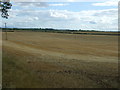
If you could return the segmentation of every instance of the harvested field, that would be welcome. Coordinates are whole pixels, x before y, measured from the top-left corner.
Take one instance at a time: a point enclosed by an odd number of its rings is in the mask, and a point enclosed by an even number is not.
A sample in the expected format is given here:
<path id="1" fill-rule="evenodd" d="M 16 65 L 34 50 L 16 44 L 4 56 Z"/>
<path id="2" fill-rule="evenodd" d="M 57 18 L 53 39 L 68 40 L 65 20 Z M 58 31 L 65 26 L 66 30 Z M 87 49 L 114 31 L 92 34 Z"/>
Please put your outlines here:
<path id="1" fill-rule="evenodd" d="M 57 88 L 55 87 L 62 88 L 117 88 L 118 86 L 118 37 L 120 36 L 104 35 L 90 35 L 68 34 L 57 33 L 39 32 L 8 32 L 8 39 L 6 42 L 5 37 L 5 32 L 3 32 L 3 83 L 3 87 L 22 88 Z"/>

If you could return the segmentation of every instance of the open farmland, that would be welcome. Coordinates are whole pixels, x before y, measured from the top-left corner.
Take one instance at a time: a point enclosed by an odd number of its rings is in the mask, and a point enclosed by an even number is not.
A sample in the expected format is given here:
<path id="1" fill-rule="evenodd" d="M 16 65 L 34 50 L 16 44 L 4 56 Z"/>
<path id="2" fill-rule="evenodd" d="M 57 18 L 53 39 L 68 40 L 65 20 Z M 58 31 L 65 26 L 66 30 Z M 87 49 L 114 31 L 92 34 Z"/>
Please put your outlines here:
<path id="1" fill-rule="evenodd" d="M 118 36 L 106 35 L 90 35 L 68 34 L 59 33 L 37 32 L 8 32 L 8 39 L 6 42 L 5 37 L 5 32 L 3 32 L 3 83 L 3 87 L 22 88 L 54 88 L 58 87 L 63 88 L 69 87 L 67 88 L 117 88 L 118 82 Z"/>

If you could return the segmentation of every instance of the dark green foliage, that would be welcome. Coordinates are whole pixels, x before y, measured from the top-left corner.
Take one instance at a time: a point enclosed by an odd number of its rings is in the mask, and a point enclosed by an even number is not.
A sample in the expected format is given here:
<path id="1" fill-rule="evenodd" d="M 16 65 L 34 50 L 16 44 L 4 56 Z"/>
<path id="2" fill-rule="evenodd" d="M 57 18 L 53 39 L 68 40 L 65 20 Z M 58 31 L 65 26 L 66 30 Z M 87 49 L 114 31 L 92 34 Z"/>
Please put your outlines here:
<path id="1" fill-rule="evenodd" d="M 119 32 L 115 32 L 115 34 L 113 31 L 113 34 L 111 31 L 107 31 L 107 32 L 111 32 L 111 33 L 105 33 L 105 31 L 89 30 L 76 30 L 62 29 L 53 29 L 49 28 L 51 29 L 47 28 L 7 28 L 8 33 L 9 32 L 15 32 L 13 31 L 19 32 L 23 31 L 24 32 L 44 32 L 57 33 L 70 34 L 74 34 L 87 35 L 118 35 L 119 36 L 120 35 Z M 6 30 L 5 28 L 1 28 L 3 32 Z"/>
<path id="2" fill-rule="evenodd" d="M 1 7 L 0 11 L 2 12 L 1 16 L 4 18 L 8 19 L 9 14 L 8 13 L 8 9 L 11 9 L 12 4 L 9 2 L 4 2 L 0 1 L 0 7 Z"/>

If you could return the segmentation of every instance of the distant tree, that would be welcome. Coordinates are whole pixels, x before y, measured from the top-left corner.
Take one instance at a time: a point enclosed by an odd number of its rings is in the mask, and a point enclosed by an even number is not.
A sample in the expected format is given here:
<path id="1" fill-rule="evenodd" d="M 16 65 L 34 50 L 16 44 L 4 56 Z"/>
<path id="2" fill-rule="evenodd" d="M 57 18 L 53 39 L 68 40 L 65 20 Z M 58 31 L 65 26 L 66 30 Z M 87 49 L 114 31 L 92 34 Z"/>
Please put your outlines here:
<path id="1" fill-rule="evenodd" d="M 8 19 L 9 13 L 8 15 L 8 10 L 9 8 L 10 10 L 12 5 L 9 0 L 0 0 L 0 8 L 1 16 L 4 18 Z"/>

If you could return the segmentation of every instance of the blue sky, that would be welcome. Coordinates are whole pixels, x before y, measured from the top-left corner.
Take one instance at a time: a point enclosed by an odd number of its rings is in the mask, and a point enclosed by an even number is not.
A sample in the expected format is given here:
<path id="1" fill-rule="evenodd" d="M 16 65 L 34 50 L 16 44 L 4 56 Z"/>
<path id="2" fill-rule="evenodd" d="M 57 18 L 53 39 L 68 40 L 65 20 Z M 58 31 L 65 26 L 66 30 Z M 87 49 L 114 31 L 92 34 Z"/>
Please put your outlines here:
<path id="1" fill-rule="evenodd" d="M 61 7 L 54 7 L 54 6 L 49 8 L 54 9 L 56 8 L 62 10 L 67 9 L 65 10 L 74 11 L 78 11 L 76 12 L 83 10 L 98 10 L 107 9 L 116 8 L 116 6 L 106 6 L 108 7 L 104 6 L 102 7 L 97 7 L 93 5 L 92 6 L 93 2 L 67 2 L 63 4 L 69 4 L 69 5 Z M 55 3 L 51 2 L 48 4 L 56 4 L 59 2 Z M 61 3 L 60 1 L 59 3 Z M 96 3 L 95 1 L 94 3 Z"/>
<path id="2" fill-rule="evenodd" d="M 114 0 L 105 0 L 102 2 L 73 2 L 75 1 L 69 2 L 16 2 L 12 1 L 13 7 L 12 5 L 12 9 L 9 12 L 9 19 L 5 20 L 6 19 L 3 19 L 3 23 L 6 22 L 8 27 L 31 28 L 47 28 L 66 29 L 74 29 L 79 30 L 79 29 L 98 30 L 103 30 L 108 31 L 117 30 L 118 28 L 118 4 L 117 6 L 118 1 Z"/>

